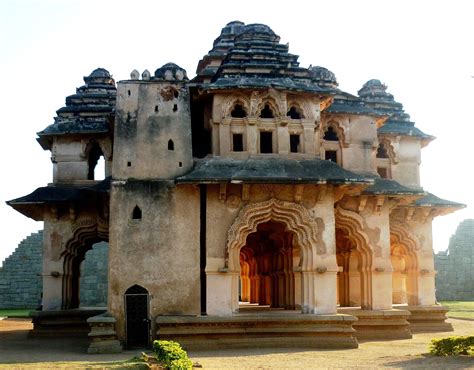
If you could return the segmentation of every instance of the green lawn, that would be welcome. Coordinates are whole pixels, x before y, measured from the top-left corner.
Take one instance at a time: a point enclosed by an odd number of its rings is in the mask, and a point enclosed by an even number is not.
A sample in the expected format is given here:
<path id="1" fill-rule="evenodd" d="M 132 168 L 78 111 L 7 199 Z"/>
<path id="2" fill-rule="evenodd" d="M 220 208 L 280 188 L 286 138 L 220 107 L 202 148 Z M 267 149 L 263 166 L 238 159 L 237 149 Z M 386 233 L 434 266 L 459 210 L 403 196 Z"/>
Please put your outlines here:
<path id="1" fill-rule="evenodd" d="M 444 306 L 448 308 L 449 310 L 447 314 L 448 317 L 459 318 L 463 318 L 474 319 L 474 301 L 441 301 L 440 303 Z"/>
<path id="2" fill-rule="evenodd" d="M 33 310 L 34 309 L 0 309 L 0 317 L 27 317 L 29 316 L 29 312 Z"/>

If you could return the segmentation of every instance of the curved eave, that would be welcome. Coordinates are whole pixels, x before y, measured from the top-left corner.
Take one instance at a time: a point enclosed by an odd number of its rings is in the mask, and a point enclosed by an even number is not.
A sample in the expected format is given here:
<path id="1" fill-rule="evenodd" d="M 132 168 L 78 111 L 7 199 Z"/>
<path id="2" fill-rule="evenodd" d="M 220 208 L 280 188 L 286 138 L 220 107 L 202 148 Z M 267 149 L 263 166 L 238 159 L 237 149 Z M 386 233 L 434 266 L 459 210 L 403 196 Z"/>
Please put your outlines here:
<path id="1" fill-rule="evenodd" d="M 343 169 L 333 162 L 314 159 L 297 160 L 293 159 L 267 158 L 253 158 L 244 160 L 226 159 L 216 159 L 212 158 L 198 161 L 195 165 L 194 169 L 187 174 L 176 179 L 176 183 L 210 184 L 225 183 L 270 184 L 323 184 L 346 185 L 359 185 L 368 186 L 373 184 L 373 180 Z"/>

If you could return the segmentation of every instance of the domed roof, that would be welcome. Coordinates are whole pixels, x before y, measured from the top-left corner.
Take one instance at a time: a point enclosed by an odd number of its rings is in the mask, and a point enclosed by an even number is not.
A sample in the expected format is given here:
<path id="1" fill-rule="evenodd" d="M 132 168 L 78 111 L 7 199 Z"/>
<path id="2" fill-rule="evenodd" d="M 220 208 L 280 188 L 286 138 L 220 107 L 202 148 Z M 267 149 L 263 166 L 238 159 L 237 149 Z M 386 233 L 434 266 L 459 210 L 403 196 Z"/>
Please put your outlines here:
<path id="1" fill-rule="evenodd" d="M 113 79 L 111 75 L 106 69 L 102 68 L 98 68 L 94 70 L 93 70 L 89 76 L 85 76 L 84 79 L 85 83 L 89 85 L 90 84 L 100 84 L 115 85 L 115 81 Z"/>
<path id="2" fill-rule="evenodd" d="M 393 100 L 393 95 L 390 94 L 386 92 L 387 86 L 377 79 L 370 79 L 372 80 L 367 81 L 358 92 L 358 94 L 361 98 L 364 97 L 376 97 L 374 96 L 382 97 Z"/>
<path id="3" fill-rule="evenodd" d="M 243 22 L 239 21 L 231 21 L 233 22 L 229 22 L 221 31 L 221 35 L 233 35 L 241 33 L 245 25 Z"/>
<path id="4" fill-rule="evenodd" d="M 279 42 L 280 38 L 268 25 L 262 24 L 254 23 L 256 24 L 249 24 L 244 26 L 241 32 L 237 37 L 239 39 L 250 39 L 254 40 L 261 39 L 265 39 L 274 42 Z"/>
<path id="5" fill-rule="evenodd" d="M 335 88 L 339 85 L 338 84 L 335 74 L 326 68 L 325 67 L 317 66 L 311 66 L 308 70 L 313 81 L 317 83 L 318 85 L 322 86 L 326 86 Z"/>
<path id="6" fill-rule="evenodd" d="M 179 81 L 188 80 L 186 70 L 174 63 L 167 63 L 156 70 L 154 74 L 154 80 Z"/>

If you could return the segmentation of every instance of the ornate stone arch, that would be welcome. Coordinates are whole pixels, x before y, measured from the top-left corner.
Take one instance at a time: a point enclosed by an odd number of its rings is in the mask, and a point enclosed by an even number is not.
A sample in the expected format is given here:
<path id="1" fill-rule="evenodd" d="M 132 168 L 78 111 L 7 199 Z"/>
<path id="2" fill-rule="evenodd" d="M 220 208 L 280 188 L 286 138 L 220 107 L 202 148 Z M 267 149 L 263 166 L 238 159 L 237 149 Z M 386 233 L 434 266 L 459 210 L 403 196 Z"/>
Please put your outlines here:
<path id="1" fill-rule="evenodd" d="M 322 248 L 318 239 L 318 227 L 316 221 L 310 214 L 307 209 L 300 205 L 295 203 L 278 200 L 273 198 L 267 201 L 251 204 L 243 208 L 228 231 L 228 234 L 225 265 L 231 273 L 239 271 L 240 249 L 245 245 L 247 236 L 256 231 L 259 224 L 272 220 L 276 222 L 280 222 L 286 225 L 287 230 L 292 231 L 295 235 L 295 242 L 300 247 L 301 255 L 301 265 L 302 271 L 310 271 L 314 269 L 314 255 L 325 253 Z"/>
<path id="2" fill-rule="evenodd" d="M 92 247 L 96 243 L 102 241 L 108 241 L 108 231 L 105 230 L 102 224 L 106 223 L 91 219 L 85 219 L 79 221 L 72 226 L 72 236 L 66 243 L 61 255 L 63 259 L 62 304 L 63 309 L 77 308 L 79 305 L 79 288 L 80 266 L 85 257 L 85 255 Z"/>
<path id="3" fill-rule="evenodd" d="M 418 282 L 419 266 L 418 253 L 421 248 L 421 245 L 417 237 L 398 221 L 391 221 L 390 228 L 391 254 L 393 254 L 396 247 L 400 246 L 404 249 L 405 255 L 404 259 L 406 264 L 404 273 L 405 273 L 407 277 L 406 288 L 408 299 L 408 305 L 416 305 L 419 303 L 418 290 Z"/>
<path id="4" fill-rule="evenodd" d="M 248 116 L 250 113 L 250 99 L 242 94 L 237 94 L 239 95 L 229 95 L 226 99 L 223 105 L 222 114 L 223 114 L 223 118 L 226 118 L 231 117 L 231 113 L 237 104 L 241 104 Z"/>
<path id="5" fill-rule="evenodd" d="M 338 137 L 341 144 L 345 144 L 346 142 L 346 138 L 345 131 L 343 125 L 339 123 L 340 122 L 334 120 L 330 120 L 330 121 L 324 123 L 321 127 L 322 132 L 321 133 L 321 140 L 324 140 L 324 134 L 329 127 L 332 127 L 336 133 Z"/>
<path id="6" fill-rule="evenodd" d="M 394 146 L 393 145 L 389 139 L 385 138 L 380 138 L 379 141 L 379 145 L 383 145 L 386 149 L 387 150 L 390 161 L 395 164 L 398 163 L 398 160 L 396 155 Z"/>
<path id="7" fill-rule="evenodd" d="M 266 95 L 261 98 L 258 103 L 255 110 L 255 116 L 259 116 L 262 109 L 264 109 L 265 105 L 269 105 L 269 106 L 273 113 L 275 118 L 282 116 L 283 114 L 281 111 L 276 99 L 270 95 Z M 286 111 L 284 113 L 286 116 Z"/>
<path id="8" fill-rule="evenodd" d="M 356 245 L 357 252 L 360 257 L 360 264 L 359 269 L 361 284 L 361 306 L 364 308 L 370 308 L 372 300 L 372 289 L 371 276 L 373 268 L 373 258 L 377 253 L 370 248 L 369 239 L 368 235 L 363 231 L 364 227 L 364 223 L 361 216 L 354 212 L 346 210 L 340 207 L 336 207 L 336 227 L 346 231 L 348 239 Z"/>
<path id="9" fill-rule="evenodd" d="M 309 117 L 310 117 L 309 111 L 308 113 L 306 108 L 306 106 L 295 99 L 292 99 L 288 101 L 287 106 L 287 111 L 289 111 L 293 106 L 301 115 L 301 119 L 305 119 Z"/>

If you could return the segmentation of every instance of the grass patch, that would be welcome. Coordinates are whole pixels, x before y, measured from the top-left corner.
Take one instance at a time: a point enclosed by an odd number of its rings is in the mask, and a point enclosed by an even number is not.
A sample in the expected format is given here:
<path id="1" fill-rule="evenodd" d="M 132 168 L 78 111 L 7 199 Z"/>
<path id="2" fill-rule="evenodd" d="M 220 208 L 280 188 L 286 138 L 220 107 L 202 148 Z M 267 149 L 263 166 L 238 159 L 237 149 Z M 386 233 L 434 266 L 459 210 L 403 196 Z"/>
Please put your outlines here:
<path id="1" fill-rule="evenodd" d="M 24 363 L 4 364 L 0 364 L 0 369 L 13 369 L 11 368 L 20 369 L 112 369 L 149 370 L 150 368 L 144 360 L 137 358 L 132 358 L 132 359 L 121 361 L 98 362 L 88 361 L 84 361 L 76 362 L 78 361 L 64 362 L 46 362 Z"/>
<path id="2" fill-rule="evenodd" d="M 474 319 L 474 301 L 441 301 L 440 303 L 444 306 L 449 309 L 447 316 L 454 318 L 461 318 Z"/>
<path id="3" fill-rule="evenodd" d="M 29 317 L 29 312 L 35 309 L 0 309 L 0 317 L 7 317 L 20 318 Z"/>

